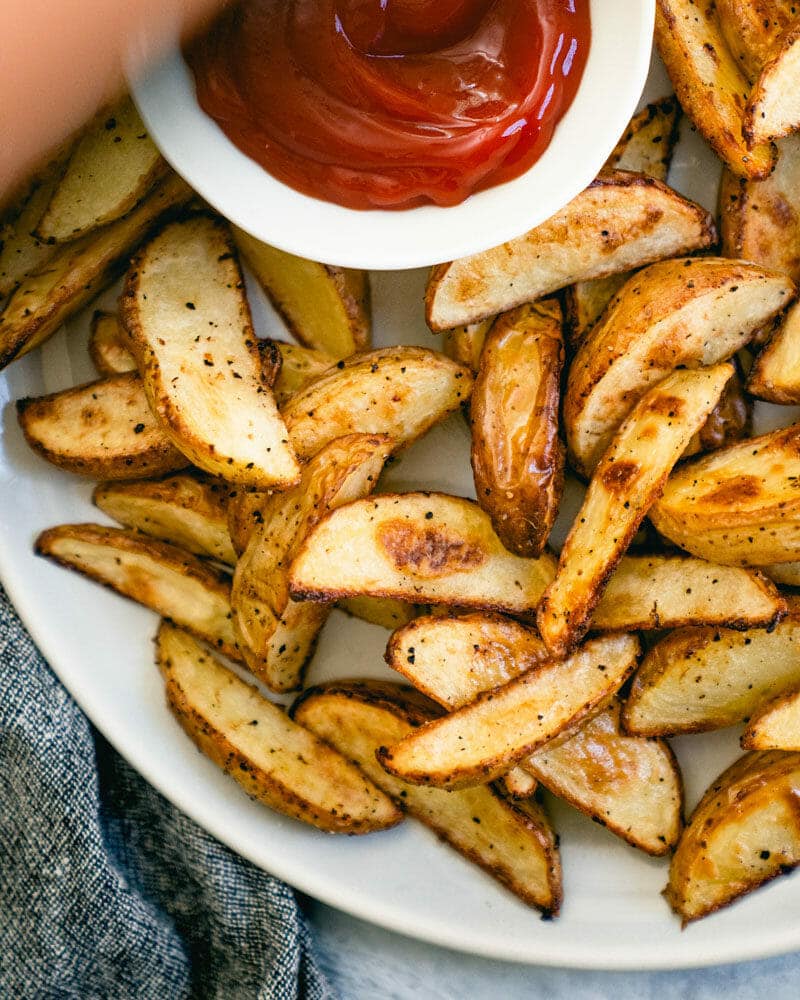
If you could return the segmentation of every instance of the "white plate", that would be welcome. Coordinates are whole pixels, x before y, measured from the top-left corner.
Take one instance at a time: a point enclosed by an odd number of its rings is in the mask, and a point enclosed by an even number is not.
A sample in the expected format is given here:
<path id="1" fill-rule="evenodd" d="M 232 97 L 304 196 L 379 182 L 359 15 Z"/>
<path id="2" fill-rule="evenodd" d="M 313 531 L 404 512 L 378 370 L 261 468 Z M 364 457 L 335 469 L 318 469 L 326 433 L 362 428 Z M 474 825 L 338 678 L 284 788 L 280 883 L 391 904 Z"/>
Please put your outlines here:
<path id="1" fill-rule="evenodd" d="M 800 947 L 800 884 L 795 877 L 782 878 L 725 911 L 682 931 L 660 895 L 666 878 L 667 862 L 648 859 L 562 804 L 551 799 L 553 818 L 561 835 L 565 880 L 565 901 L 561 918 L 547 923 L 415 823 L 364 838 L 333 838 L 281 817 L 248 800 L 236 785 L 198 754 L 165 708 L 161 678 L 153 664 L 151 640 L 157 622 L 151 613 L 32 555 L 32 542 L 39 530 L 57 523 L 98 519 L 89 502 L 91 485 L 47 465 L 26 448 L 10 400 L 61 388 L 92 376 L 85 349 L 85 320 L 10 368 L 0 382 L 4 411 L 0 449 L 0 576 L 46 658 L 91 719 L 125 757 L 168 798 L 230 847 L 307 893 L 362 918 L 422 939 L 494 958 L 588 968 L 671 968 L 756 958 Z M 387 480 L 400 489 L 419 485 L 458 492 L 470 492 L 466 428 L 458 416 L 429 435 L 390 469 Z M 309 679 L 313 682 L 337 676 L 387 676 L 381 658 L 388 633 L 335 613 L 326 628 Z M 421 302 L 425 274 L 375 275 L 374 294 L 377 343 L 438 343 L 423 326 Z M 737 731 L 676 739 L 691 808 L 705 786 L 738 754 Z M 718 170 L 699 140 L 688 129 L 675 160 L 674 184 L 713 206 Z M 263 332 L 278 332 L 278 322 L 258 298 L 256 319 Z M 668 89 L 658 70 L 651 75 L 649 97 L 659 97 Z M 762 427 L 787 411 L 764 408 L 759 415 Z"/>

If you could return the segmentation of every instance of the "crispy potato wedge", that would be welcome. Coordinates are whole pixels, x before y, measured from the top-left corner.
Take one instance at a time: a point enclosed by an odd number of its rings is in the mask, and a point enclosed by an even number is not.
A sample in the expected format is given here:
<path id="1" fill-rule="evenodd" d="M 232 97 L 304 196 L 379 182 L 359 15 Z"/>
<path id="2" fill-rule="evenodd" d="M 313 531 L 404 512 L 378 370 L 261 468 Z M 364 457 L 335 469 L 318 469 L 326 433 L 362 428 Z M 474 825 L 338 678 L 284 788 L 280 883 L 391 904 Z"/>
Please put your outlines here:
<path id="1" fill-rule="evenodd" d="M 96 370 L 102 377 L 137 370 L 135 359 L 125 343 L 125 335 L 115 314 L 98 310 L 92 316 L 88 348 L 90 356 Z"/>
<path id="2" fill-rule="evenodd" d="M 403 820 L 402 812 L 360 769 L 304 726 L 292 720 L 282 708 L 272 703 L 213 657 L 189 635 L 163 622 L 156 638 L 157 662 L 165 680 L 168 705 L 180 724 L 200 750 L 243 787 L 249 796 L 277 811 L 330 833 L 362 834 L 390 827 Z"/>
<path id="3" fill-rule="evenodd" d="M 736 444 L 685 464 L 674 472 L 666 484 L 662 496 L 650 510 L 650 519 L 661 535 L 696 556 L 731 565 L 757 566 L 800 560 L 800 495 L 797 488 L 800 475 L 800 423 Z"/>
<path id="4" fill-rule="evenodd" d="M 72 569 L 151 609 L 209 643 L 231 658 L 241 659 L 233 629 L 230 602 L 230 577 L 180 548 L 131 531 L 92 524 L 63 525 L 41 532 L 35 543 L 35 552 L 67 568 Z"/>
<path id="5" fill-rule="evenodd" d="M 128 215 L 96 233 L 60 247 L 39 271 L 29 274 L 11 296 L 0 315 L 0 367 L 4 367 L 40 344 L 56 331 L 62 323 L 81 308 L 119 275 L 126 265 L 130 255 L 159 221 L 173 213 L 193 196 L 191 189 L 177 176 L 171 175 L 160 184 Z"/>
<path id="6" fill-rule="evenodd" d="M 744 721 L 766 701 L 800 686 L 800 617 L 796 609 L 772 631 L 756 630 L 741 632 L 708 627 L 680 629 L 667 635 L 648 652 L 635 678 L 624 709 L 623 723 L 627 732 L 645 737 L 711 731 Z"/>
<path id="7" fill-rule="evenodd" d="M 230 491 L 227 512 L 228 532 L 235 552 L 240 556 L 244 553 L 252 533 L 262 519 L 262 510 L 270 494 L 266 491 L 251 491 L 233 487 Z"/>
<path id="8" fill-rule="evenodd" d="M 748 263 L 719 258 L 685 259 L 657 263 L 639 272 L 625 285 L 580 348 L 570 368 L 564 402 L 564 420 L 572 465 L 587 476 L 596 466 L 623 420 L 648 390 L 676 368 L 695 368 L 716 363 L 732 356 L 748 342 L 753 332 L 768 322 L 790 302 L 796 289 L 786 276 Z"/>
<path id="9" fill-rule="evenodd" d="M 240 252 L 290 331 L 305 347 L 318 350 L 338 360 L 369 348 L 371 341 L 371 318 L 369 277 L 365 271 L 329 266 L 289 254 L 261 242 L 237 227 L 233 227 L 233 235 Z"/>
<path id="10" fill-rule="evenodd" d="M 433 268 L 426 292 L 427 324 L 436 332 L 482 320 L 549 294 L 569 284 L 631 270 L 657 260 L 708 247 L 717 240 L 713 218 L 697 204 L 688 201 L 660 182 L 633 172 L 615 171 L 603 174 L 552 218 L 515 240 L 479 254 Z"/>
<path id="11" fill-rule="evenodd" d="M 301 683 L 304 669 L 314 650 L 318 634 L 331 609 L 329 605 L 311 602 L 298 603 L 289 599 L 288 576 L 292 561 L 309 532 L 329 512 L 342 504 L 366 496 L 375 486 L 393 443 L 385 436 L 351 435 L 331 442 L 304 466 L 299 483 L 290 490 L 270 496 L 261 509 L 261 519 L 251 533 L 245 550 L 236 565 L 231 598 L 234 614 L 234 624 L 246 662 L 252 671 L 273 690 L 283 692 L 295 690 Z"/>
<path id="12" fill-rule="evenodd" d="M 494 321 L 494 316 L 478 323 L 454 328 L 443 332 L 442 337 L 442 349 L 444 354 L 456 362 L 468 368 L 475 374 L 479 371 L 481 355 L 486 337 Z"/>
<path id="13" fill-rule="evenodd" d="M 800 404 L 800 308 L 795 306 L 785 316 L 782 323 L 764 348 L 755 359 L 748 378 L 747 388 L 750 393 L 762 399 L 781 404 Z"/>
<path id="14" fill-rule="evenodd" d="M 768 702 L 753 713 L 741 738 L 742 749 L 757 750 L 773 750 L 796 751 L 800 750 L 800 686 Z"/>
<path id="15" fill-rule="evenodd" d="M 528 904 L 551 916 L 557 915 L 561 900 L 561 869 L 556 837 L 544 812 L 535 802 L 512 803 L 491 786 L 482 786 L 454 793 L 408 785 L 384 772 L 375 759 L 375 749 L 382 744 L 400 739 L 431 716 L 431 706 L 424 706 L 410 689 L 378 682 L 335 682 L 306 691 L 292 708 L 293 717 L 362 768 L 367 775 L 413 817 L 426 825 L 443 841 L 485 871 Z"/>
<path id="16" fill-rule="evenodd" d="M 420 347 L 398 346 L 360 354 L 338 364 L 295 395 L 283 406 L 282 413 L 296 452 L 302 458 L 310 457 L 331 440 L 351 433 L 384 434 L 393 439 L 396 448 L 406 447 L 469 399 L 472 389 L 472 377 L 470 371 L 436 352 Z"/>
<path id="17" fill-rule="evenodd" d="M 749 80 L 754 83 L 771 55 L 780 36 L 797 15 L 797 7 L 793 0 L 717 0 L 716 4 L 723 35 L 731 52 Z"/>
<path id="18" fill-rule="evenodd" d="M 335 359 L 323 352 L 279 341 L 259 341 L 259 348 L 263 354 L 269 344 L 274 345 L 280 353 L 281 363 L 279 373 L 273 385 L 273 392 L 277 403 L 282 406 L 295 394 L 317 379 L 335 363 Z"/>
<path id="19" fill-rule="evenodd" d="M 36 233 L 43 240 L 62 242 L 76 239 L 129 213 L 167 173 L 169 168 L 150 137 L 130 97 L 126 95 L 116 106 L 103 112 L 83 134 L 72 151 L 66 166 L 36 227 Z"/>
<path id="20" fill-rule="evenodd" d="M 118 375 L 42 397 L 22 399 L 17 402 L 18 420 L 28 443 L 41 457 L 67 471 L 99 479 L 120 480 L 162 475 L 185 468 L 190 461 L 174 448 L 149 408 L 139 376 L 132 372 Z"/>
<path id="21" fill-rule="evenodd" d="M 800 129 L 800 95 L 797 90 L 800 79 L 800 24 L 795 13 L 792 24 L 784 31 L 754 84 L 746 107 L 744 119 L 744 133 L 751 148 L 788 135 Z"/>
<path id="22" fill-rule="evenodd" d="M 152 409 L 175 446 L 201 468 L 230 481 L 261 488 L 289 486 L 298 480 L 299 468 L 288 439 L 288 434 L 265 380 L 239 266 L 226 224 L 202 214 L 168 225 L 141 250 L 132 263 L 121 299 L 121 317 Z"/>
<path id="23" fill-rule="evenodd" d="M 294 599 L 330 601 L 353 596 L 389 597 L 404 600 L 521 613 L 531 611 L 553 576 L 555 560 L 547 551 L 538 559 L 525 559 L 506 552 L 493 530 L 488 516 L 471 500 L 434 493 L 411 493 L 400 495 L 387 494 L 348 504 L 327 515 L 308 536 L 290 570 L 290 590 Z"/>
<path id="24" fill-rule="evenodd" d="M 745 391 L 740 364 L 735 360 L 736 371 L 724 390 L 717 405 L 711 413 L 702 428 L 693 436 L 682 457 L 687 458 L 702 452 L 712 451 L 726 447 L 751 435 L 753 402 Z"/>
<path id="25" fill-rule="evenodd" d="M 747 753 L 712 784 L 694 811 L 672 859 L 668 883 L 664 895 L 684 925 L 718 910 L 777 876 L 786 873 L 800 862 L 800 822 L 796 803 L 800 792 L 800 754 L 775 751 Z"/>
<path id="26" fill-rule="evenodd" d="M 546 645 L 554 656 L 562 656 L 574 648 L 589 627 L 591 619 L 611 574 L 630 543 L 652 504 L 657 500 L 672 469 L 693 436 L 716 405 L 734 369 L 728 362 L 709 368 L 675 371 L 641 398 L 620 427 L 596 469 L 585 498 L 561 552 L 556 576 L 545 592 L 537 611 L 537 626 Z"/>
<path id="27" fill-rule="evenodd" d="M 564 360 L 561 307 L 555 299 L 520 307 L 497 318 L 486 340 L 470 405 L 472 442 L 471 459 L 478 503 L 490 515 L 494 528 L 505 547 L 518 555 L 535 558 L 543 551 L 558 511 L 564 480 L 564 447 L 559 434 L 560 381 Z"/>
<path id="28" fill-rule="evenodd" d="M 406 625 L 422 613 L 423 606 L 407 602 L 385 598 L 355 597 L 339 601 L 337 606 L 348 615 L 392 631 Z"/>
<path id="29" fill-rule="evenodd" d="M 227 488 L 224 484 L 193 473 L 187 473 L 158 480 L 101 483 L 94 490 L 92 500 L 97 507 L 123 526 L 171 543 L 192 553 L 210 558 L 228 565 L 235 565 L 236 558 L 227 529 Z"/>
<path id="30" fill-rule="evenodd" d="M 774 148 L 768 143 L 749 145 L 744 133 L 744 102 L 749 89 L 748 81 L 725 40 L 716 10 L 715 0 L 657 0 L 655 37 L 657 46 L 684 111 L 720 158 L 738 175 L 757 179 L 768 176 L 774 165 Z"/>

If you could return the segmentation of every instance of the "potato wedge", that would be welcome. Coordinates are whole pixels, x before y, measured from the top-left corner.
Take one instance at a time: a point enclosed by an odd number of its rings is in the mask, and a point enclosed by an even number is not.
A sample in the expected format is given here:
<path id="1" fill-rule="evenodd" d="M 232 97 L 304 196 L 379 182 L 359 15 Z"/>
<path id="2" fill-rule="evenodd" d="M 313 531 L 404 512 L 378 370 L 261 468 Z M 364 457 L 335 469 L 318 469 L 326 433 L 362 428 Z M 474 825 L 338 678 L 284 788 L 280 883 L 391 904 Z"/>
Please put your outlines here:
<path id="1" fill-rule="evenodd" d="M 778 585 L 792 587 L 800 587 L 800 562 L 791 562 L 787 563 L 779 563 L 771 564 L 760 567 L 760 571 L 772 580 Z"/>
<path id="2" fill-rule="evenodd" d="M 159 185 L 128 215 L 98 232 L 59 248 L 40 270 L 26 276 L 11 296 L 0 315 L 0 367 L 4 367 L 43 342 L 59 328 L 61 324 L 115 280 L 127 264 L 130 255 L 159 221 L 173 213 L 192 198 L 192 190 L 176 175 L 170 175 Z"/>
<path id="3" fill-rule="evenodd" d="M 366 622 L 392 631 L 408 624 L 423 612 L 424 606 L 402 601 L 385 598 L 355 597 L 338 602 L 337 607 L 342 611 L 351 616 Z"/>
<path id="4" fill-rule="evenodd" d="M 330 833 L 362 834 L 396 825 L 403 817 L 401 810 L 360 769 L 305 727 L 290 719 L 284 710 L 267 699 L 214 658 L 189 635 L 163 622 L 156 638 L 157 662 L 166 683 L 167 703 L 180 724 L 201 751 L 242 786 L 249 796 L 277 811 Z"/>
<path id="5" fill-rule="evenodd" d="M 579 282 L 564 290 L 564 306 L 569 346 L 575 351 L 579 348 L 588 334 L 602 316 L 608 305 L 631 277 L 631 272 L 626 271 L 603 278 Z"/>
<path id="6" fill-rule="evenodd" d="M 668 883 L 664 895 L 684 925 L 718 910 L 777 876 L 786 873 L 800 862 L 800 823 L 796 802 L 800 793 L 800 754 L 766 751 L 746 754 L 714 782 L 694 811 L 672 859 Z"/>
<path id="7" fill-rule="evenodd" d="M 768 702 L 753 713 L 741 738 L 742 749 L 800 751 L 800 686 Z"/>
<path id="8" fill-rule="evenodd" d="M 290 590 L 294 599 L 330 601 L 353 596 L 387 597 L 405 600 L 519 613 L 530 612 L 553 576 L 555 560 L 547 551 L 538 559 L 525 559 L 506 552 L 492 529 L 488 516 L 471 500 L 434 493 L 411 493 L 400 495 L 387 494 L 348 504 L 327 515 L 308 536 L 290 570 Z"/>
<path id="9" fill-rule="evenodd" d="M 564 481 L 564 447 L 559 434 L 560 383 L 564 359 L 561 307 L 555 299 L 520 307 L 499 317 L 493 325 L 484 346 L 470 406 L 472 443 L 471 458 L 478 504 L 490 515 L 494 528 L 505 547 L 520 556 L 535 557 L 542 553 L 558 512 Z"/>
<path id="10" fill-rule="evenodd" d="M 67 471 L 99 479 L 122 480 L 161 475 L 182 469 L 189 465 L 189 460 L 174 448 L 149 408 L 138 373 L 129 372 L 38 398 L 21 399 L 17 402 L 18 420 L 28 443 L 41 457 Z"/>
<path id="11" fill-rule="evenodd" d="M 92 316 L 88 349 L 95 368 L 102 377 L 138 370 L 135 359 L 125 343 L 126 336 L 115 314 L 98 310 Z"/>
<path id="12" fill-rule="evenodd" d="M 332 441 L 304 466 L 299 483 L 290 490 L 270 496 L 261 509 L 261 519 L 250 535 L 246 548 L 236 565 L 231 596 L 235 627 L 245 659 L 251 670 L 273 690 L 283 692 L 295 690 L 301 683 L 304 669 L 314 650 L 318 634 L 331 609 L 328 605 L 314 602 L 298 603 L 289 599 L 288 576 L 292 561 L 308 534 L 327 513 L 344 503 L 364 497 L 374 489 L 393 444 L 387 437 L 373 435 L 352 435 Z"/>
<path id="13" fill-rule="evenodd" d="M 748 391 L 759 398 L 782 404 L 800 404 L 800 309 L 796 305 L 785 316 L 781 325 L 755 360 L 751 369 L 747 384 Z"/>
<path id="14" fill-rule="evenodd" d="M 746 392 L 743 384 L 744 378 L 737 358 L 735 373 L 724 389 L 717 405 L 711 413 L 703 426 L 691 440 L 682 457 L 687 458 L 702 452 L 718 450 L 750 436 L 752 424 L 753 402 Z"/>
<path id="15" fill-rule="evenodd" d="M 749 80 L 754 82 L 771 56 L 779 38 L 797 15 L 797 7 L 794 0 L 717 0 L 716 4 L 723 35 L 731 52 Z"/>
<path id="16" fill-rule="evenodd" d="M 35 552 L 67 568 L 72 569 L 151 609 L 209 643 L 231 658 L 241 659 L 234 633 L 231 617 L 229 576 L 179 548 L 132 531 L 91 524 L 58 526 L 42 532 L 35 542 Z"/>
<path id="17" fill-rule="evenodd" d="M 97 507 L 123 526 L 171 543 L 190 552 L 233 566 L 237 560 L 227 529 L 227 487 L 222 483 L 191 472 L 158 480 L 142 480 L 122 483 L 116 482 L 101 483 L 94 490 L 92 500 Z"/>
<path id="18" fill-rule="evenodd" d="M 751 148 L 788 135 L 800 129 L 800 94 L 797 89 L 800 78 L 800 24 L 795 13 L 793 22 L 781 35 L 753 87 L 748 100 L 744 118 L 744 133 Z"/>
<path id="19" fill-rule="evenodd" d="M 344 360 L 290 398 L 281 411 L 297 454 L 308 459 L 333 439 L 353 433 L 384 434 L 393 439 L 396 449 L 409 445 L 469 398 L 472 390 L 472 377 L 469 370 L 434 351 L 417 347 L 400 346 L 372 351 Z"/>
<path id="20" fill-rule="evenodd" d="M 657 500 L 672 469 L 693 436 L 716 405 L 734 367 L 727 362 L 707 369 L 675 371 L 641 398 L 620 427 L 596 469 L 585 498 L 561 552 L 556 576 L 545 592 L 536 613 L 540 636 L 554 656 L 562 656 L 575 647 L 590 626 L 591 618 L 612 573 L 653 503 Z"/>
<path id="21" fill-rule="evenodd" d="M 37 236 L 46 241 L 63 242 L 75 239 L 118 219 L 130 212 L 167 173 L 169 168 L 150 137 L 130 97 L 126 95 L 118 104 L 102 113 L 80 138 L 72 151 L 64 171 L 36 227 Z"/>
<path id="22" fill-rule="evenodd" d="M 716 9 L 715 0 L 657 0 L 655 37 L 657 46 L 684 111 L 715 152 L 737 175 L 756 179 L 768 176 L 774 165 L 774 148 L 768 143 L 750 145 L 744 134 L 744 101 L 749 89 L 748 81 L 725 40 Z"/>
<path id="23" fill-rule="evenodd" d="M 175 446 L 202 469 L 230 481 L 262 488 L 289 486 L 298 480 L 300 470 L 288 440 L 288 433 L 264 379 L 241 274 L 226 224 L 202 214 L 168 225 L 141 250 L 132 263 L 121 299 L 121 317 L 152 409 Z"/>
<path id="24" fill-rule="evenodd" d="M 233 235 L 240 252 L 290 331 L 305 347 L 318 350 L 338 360 L 369 348 L 371 341 L 371 318 L 369 277 L 365 271 L 329 266 L 289 254 L 261 242 L 237 227 L 233 227 Z"/>
<path id="25" fill-rule="evenodd" d="M 800 473 L 800 423 L 737 444 L 685 464 L 670 477 L 659 500 L 653 505 L 649 516 L 656 529 L 667 539 L 696 556 L 730 565 L 757 566 L 800 560 L 800 496 L 797 489 Z"/>
<path id="26" fill-rule="evenodd" d="M 532 774 L 518 766 L 507 772 L 499 781 L 505 793 L 515 800 L 526 800 L 531 798 L 535 793 L 538 787 L 538 781 Z"/>
<path id="27" fill-rule="evenodd" d="M 335 359 L 323 352 L 279 341 L 259 341 L 259 348 L 263 353 L 267 344 L 273 344 L 280 353 L 281 361 L 280 371 L 273 385 L 273 392 L 277 403 L 282 406 L 293 395 L 303 389 L 318 378 L 335 363 Z"/>
<path id="28" fill-rule="evenodd" d="M 476 375 L 479 369 L 481 355 L 487 334 L 494 321 L 494 316 L 478 323 L 454 328 L 443 332 L 442 337 L 442 350 L 444 354 L 456 362 L 466 367 Z"/>
<path id="29" fill-rule="evenodd" d="M 431 708 L 421 705 L 409 688 L 374 682 L 334 682 L 305 692 L 292 708 L 293 717 L 354 762 L 403 809 L 430 828 L 443 841 L 485 871 L 528 904 L 551 916 L 557 915 L 561 900 L 561 870 L 556 837 L 545 814 L 535 802 L 513 803 L 489 785 L 453 793 L 405 784 L 385 773 L 375 759 L 375 748 L 384 743 L 397 741 L 430 716 Z"/>
<path id="30" fill-rule="evenodd" d="M 676 368 L 696 368 L 728 359 L 747 343 L 755 330 L 767 323 L 791 301 L 796 290 L 786 275 L 767 271 L 756 265 L 719 258 L 682 259 L 657 263 L 639 272 L 624 286 L 580 348 L 570 368 L 564 402 L 564 420 L 573 467 L 587 476 L 596 466 L 623 420 L 648 390 Z"/>
<path id="31" fill-rule="evenodd" d="M 755 630 L 740 632 L 709 627 L 680 629 L 667 635 L 648 652 L 634 680 L 624 709 L 623 722 L 626 731 L 634 735 L 653 736 L 710 731 L 738 723 L 746 719 L 766 701 L 796 688 L 800 683 L 800 616 L 795 608 L 773 631 Z"/>
<path id="32" fill-rule="evenodd" d="M 631 270 L 661 259 L 705 248 L 717 241 L 713 218 L 697 204 L 687 201 L 659 181 L 631 172 L 613 171 L 602 175 L 553 217 L 521 237 L 493 249 L 433 268 L 426 292 L 426 317 L 431 330 L 440 331 L 476 322 L 547 295 L 569 284 Z"/>

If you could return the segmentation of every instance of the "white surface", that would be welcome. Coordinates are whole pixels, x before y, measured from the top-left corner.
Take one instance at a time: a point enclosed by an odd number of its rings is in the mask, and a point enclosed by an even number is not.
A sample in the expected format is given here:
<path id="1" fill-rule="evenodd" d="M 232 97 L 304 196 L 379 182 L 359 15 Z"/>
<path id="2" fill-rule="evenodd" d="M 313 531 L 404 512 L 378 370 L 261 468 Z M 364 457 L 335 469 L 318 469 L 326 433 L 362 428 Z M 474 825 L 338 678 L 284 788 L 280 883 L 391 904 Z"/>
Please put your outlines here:
<path id="1" fill-rule="evenodd" d="M 253 235 L 284 250 L 333 264 L 374 269 L 398 269 L 424 266 L 477 252 L 517 236 L 554 214 L 592 180 L 615 145 L 635 107 L 647 73 L 656 0 L 591 0 L 592 38 L 589 57 L 578 94 L 544 155 L 525 175 L 506 184 L 476 194 L 457 207 L 426 206 L 406 211 L 355 211 L 305 196 L 276 180 L 236 148 L 197 104 L 191 75 L 177 48 L 158 68 L 133 86 L 135 99 L 152 136 L 168 160 L 210 204 Z"/>

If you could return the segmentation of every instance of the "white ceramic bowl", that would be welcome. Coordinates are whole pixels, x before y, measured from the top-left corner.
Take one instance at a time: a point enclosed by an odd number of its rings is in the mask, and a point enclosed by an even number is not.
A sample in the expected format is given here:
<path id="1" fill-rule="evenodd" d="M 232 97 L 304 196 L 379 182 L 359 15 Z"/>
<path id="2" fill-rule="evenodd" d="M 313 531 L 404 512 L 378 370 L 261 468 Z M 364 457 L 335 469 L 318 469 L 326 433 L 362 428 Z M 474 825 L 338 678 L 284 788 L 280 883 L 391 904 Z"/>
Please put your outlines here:
<path id="1" fill-rule="evenodd" d="M 472 196 L 455 207 L 426 206 L 402 211 L 356 211 L 303 195 L 275 179 L 232 144 L 219 127 L 198 106 L 191 74 L 177 46 L 147 76 L 131 81 L 133 94 L 152 136 L 171 165 L 218 211 L 254 236 L 281 249 L 331 264 L 379 270 L 421 267 L 475 253 L 515 237 L 550 217 L 595 178 L 635 109 L 648 73 L 653 31 L 655 0 L 591 0 L 592 39 L 589 57 L 578 93 L 543 156 L 522 177 Z"/>

